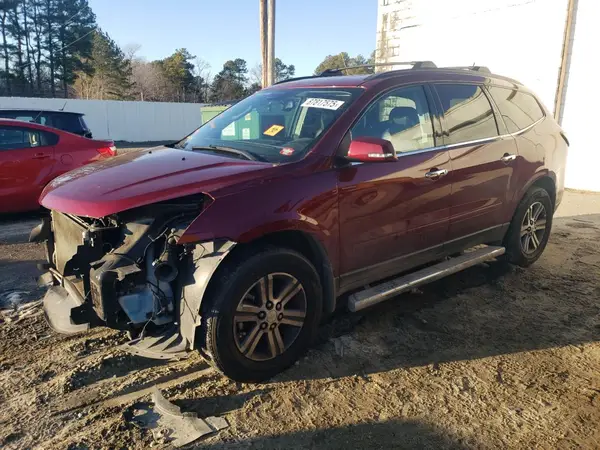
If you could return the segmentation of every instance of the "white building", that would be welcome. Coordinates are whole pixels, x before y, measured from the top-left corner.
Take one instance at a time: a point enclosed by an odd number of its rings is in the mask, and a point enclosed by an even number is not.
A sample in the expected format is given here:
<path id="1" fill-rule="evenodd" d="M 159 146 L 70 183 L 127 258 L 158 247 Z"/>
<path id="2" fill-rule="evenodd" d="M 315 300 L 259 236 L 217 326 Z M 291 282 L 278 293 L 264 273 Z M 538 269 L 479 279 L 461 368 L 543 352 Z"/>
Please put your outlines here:
<path id="1" fill-rule="evenodd" d="M 596 81 L 596 52 L 600 46 L 600 0 L 379 0 L 376 61 L 380 63 L 399 61 L 431 60 L 438 66 L 460 66 L 477 64 L 489 67 L 493 72 L 515 78 L 536 92 L 549 110 L 554 112 L 571 142 L 566 175 L 566 185 L 571 188 L 600 191 L 600 174 L 595 172 L 600 166 L 600 147 L 592 135 L 595 108 L 600 108 L 600 89 Z"/>

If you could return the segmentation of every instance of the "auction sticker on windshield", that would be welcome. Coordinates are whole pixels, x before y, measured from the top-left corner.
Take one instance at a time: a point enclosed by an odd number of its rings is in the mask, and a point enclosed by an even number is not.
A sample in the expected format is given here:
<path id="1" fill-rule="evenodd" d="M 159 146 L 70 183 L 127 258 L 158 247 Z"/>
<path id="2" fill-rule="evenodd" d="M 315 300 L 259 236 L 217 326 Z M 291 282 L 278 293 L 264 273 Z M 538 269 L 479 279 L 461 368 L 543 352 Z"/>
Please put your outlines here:
<path id="1" fill-rule="evenodd" d="M 265 130 L 263 134 L 269 136 L 273 136 L 277 135 L 280 131 L 284 129 L 284 126 L 280 125 L 272 125 L 271 127 L 266 130 Z"/>
<path id="2" fill-rule="evenodd" d="M 330 99 L 312 98 L 307 98 L 301 106 L 304 107 L 308 107 L 319 108 L 323 109 L 336 110 L 340 108 L 344 103 L 344 101 Z"/>

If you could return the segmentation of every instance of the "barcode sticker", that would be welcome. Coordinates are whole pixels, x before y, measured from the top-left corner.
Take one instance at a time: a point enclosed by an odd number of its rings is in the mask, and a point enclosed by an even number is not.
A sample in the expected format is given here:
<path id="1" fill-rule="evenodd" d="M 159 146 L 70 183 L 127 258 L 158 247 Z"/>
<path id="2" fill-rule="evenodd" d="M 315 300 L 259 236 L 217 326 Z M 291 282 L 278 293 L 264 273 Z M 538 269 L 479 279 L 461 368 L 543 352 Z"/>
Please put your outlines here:
<path id="1" fill-rule="evenodd" d="M 311 107 L 324 109 L 335 110 L 339 109 L 345 102 L 344 101 L 329 99 L 313 98 L 309 98 L 300 106 L 305 107 Z"/>

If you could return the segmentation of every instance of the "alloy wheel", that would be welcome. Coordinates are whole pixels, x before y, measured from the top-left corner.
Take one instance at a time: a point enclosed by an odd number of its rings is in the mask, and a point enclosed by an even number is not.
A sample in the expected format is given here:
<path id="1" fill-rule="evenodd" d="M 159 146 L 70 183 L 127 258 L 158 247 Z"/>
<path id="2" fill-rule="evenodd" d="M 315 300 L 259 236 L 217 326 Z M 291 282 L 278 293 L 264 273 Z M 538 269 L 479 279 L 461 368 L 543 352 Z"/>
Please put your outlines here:
<path id="1" fill-rule="evenodd" d="M 295 277 L 286 273 L 271 273 L 255 282 L 240 300 L 235 311 L 233 324 L 235 341 L 238 350 L 247 358 L 254 361 L 263 361 L 275 358 L 285 352 L 296 340 L 304 324 L 307 310 L 307 302 L 305 290 L 302 285 Z"/>
<path id="2" fill-rule="evenodd" d="M 528 208 L 522 221 L 520 237 L 522 250 L 527 256 L 535 253 L 540 246 L 544 238 L 546 231 L 547 215 L 546 210 L 543 204 L 539 202 L 535 202 Z"/>

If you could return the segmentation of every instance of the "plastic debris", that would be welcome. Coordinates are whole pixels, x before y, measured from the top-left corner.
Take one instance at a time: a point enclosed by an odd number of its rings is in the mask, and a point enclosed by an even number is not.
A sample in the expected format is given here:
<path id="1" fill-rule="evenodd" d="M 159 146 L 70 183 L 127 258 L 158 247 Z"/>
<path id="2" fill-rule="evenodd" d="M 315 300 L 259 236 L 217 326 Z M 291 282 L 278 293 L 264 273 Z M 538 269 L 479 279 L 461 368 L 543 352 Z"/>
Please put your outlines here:
<path id="1" fill-rule="evenodd" d="M 226 419 L 212 416 L 205 419 L 199 418 L 196 413 L 184 412 L 176 405 L 165 399 L 159 389 L 155 387 L 152 393 L 153 406 L 147 403 L 134 405 L 133 410 L 129 418 L 130 421 L 145 429 L 149 429 L 160 444 L 167 443 L 176 448 L 190 444 L 204 436 L 221 430 L 229 426 Z"/>

